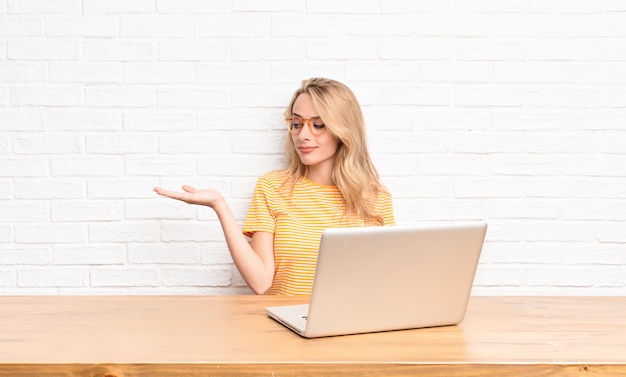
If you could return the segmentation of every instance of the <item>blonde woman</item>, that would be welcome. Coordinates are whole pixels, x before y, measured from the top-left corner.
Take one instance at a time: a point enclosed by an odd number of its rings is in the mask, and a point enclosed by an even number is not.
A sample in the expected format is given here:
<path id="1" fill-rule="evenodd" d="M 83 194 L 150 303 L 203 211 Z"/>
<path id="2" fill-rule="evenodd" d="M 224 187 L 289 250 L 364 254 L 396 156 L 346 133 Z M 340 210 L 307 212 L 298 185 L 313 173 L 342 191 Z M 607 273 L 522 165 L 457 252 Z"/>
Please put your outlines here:
<path id="1" fill-rule="evenodd" d="M 394 225 L 394 219 L 391 195 L 380 183 L 378 174 L 368 153 L 363 116 L 357 100 L 352 91 L 342 83 L 325 78 L 314 78 L 304 81 L 293 97 L 285 112 L 289 135 L 286 142 L 287 169 L 267 173 L 258 179 L 242 231 L 222 195 L 214 189 L 198 190 L 190 186 L 183 186 L 183 193 L 157 188 L 153 190 L 161 195 L 189 203 L 209 206 L 215 211 L 222 226 L 226 241 L 234 262 L 249 287 L 256 293 L 285 295 L 310 294 L 316 265 L 321 233 L 325 228 L 363 226 Z"/>

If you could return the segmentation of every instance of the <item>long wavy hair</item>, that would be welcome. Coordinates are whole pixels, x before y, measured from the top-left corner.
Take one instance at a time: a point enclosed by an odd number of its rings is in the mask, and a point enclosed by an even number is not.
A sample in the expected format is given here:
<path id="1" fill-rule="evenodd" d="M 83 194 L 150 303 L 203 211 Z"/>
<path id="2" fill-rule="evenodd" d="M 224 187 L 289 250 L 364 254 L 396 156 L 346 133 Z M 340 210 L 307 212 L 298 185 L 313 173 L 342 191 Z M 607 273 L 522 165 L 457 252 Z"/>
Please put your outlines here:
<path id="1" fill-rule="evenodd" d="M 384 220 L 375 210 L 375 205 L 378 195 L 387 190 L 381 185 L 378 172 L 373 164 L 368 151 L 364 120 L 360 106 L 354 94 L 346 85 L 334 80 L 323 78 L 312 78 L 303 81 L 301 86 L 294 94 L 285 112 L 285 116 L 292 115 L 294 104 L 299 95 L 306 93 L 310 95 L 314 105 L 326 127 L 339 141 L 332 177 L 333 181 L 343 195 L 346 215 L 364 219 L 367 225 L 384 225 Z M 296 180 L 308 174 L 308 167 L 301 162 L 292 138 L 288 135 L 285 150 L 287 165 L 288 180 L 293 186 Z"/>

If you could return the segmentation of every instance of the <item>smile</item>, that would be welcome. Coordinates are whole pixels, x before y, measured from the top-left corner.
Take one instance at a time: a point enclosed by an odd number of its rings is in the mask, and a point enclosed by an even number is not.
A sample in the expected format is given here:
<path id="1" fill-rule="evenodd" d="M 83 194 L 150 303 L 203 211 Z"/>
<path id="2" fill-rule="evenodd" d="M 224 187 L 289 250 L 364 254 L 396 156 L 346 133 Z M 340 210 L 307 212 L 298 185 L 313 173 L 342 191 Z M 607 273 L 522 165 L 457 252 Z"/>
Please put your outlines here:
<path id="1" fill-rule="evenodd" d="M 313 147 L 310 147 L 302 146 L 297 148 L 302 153 L 309 153 L 315 150 L 317 148 Z"/>

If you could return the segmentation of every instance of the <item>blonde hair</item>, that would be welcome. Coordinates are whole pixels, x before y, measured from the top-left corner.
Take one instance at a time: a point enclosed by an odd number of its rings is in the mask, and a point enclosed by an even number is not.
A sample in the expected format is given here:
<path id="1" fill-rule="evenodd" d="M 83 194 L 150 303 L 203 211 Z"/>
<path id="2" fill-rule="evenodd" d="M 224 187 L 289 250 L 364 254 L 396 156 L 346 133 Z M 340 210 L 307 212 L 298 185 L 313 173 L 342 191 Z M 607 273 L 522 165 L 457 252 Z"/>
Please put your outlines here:
<path id="1" fill-rule="evenodd" d="M 379 175 L 371 160 L 367 146 L 366 135 L 363 115 L 357 99 L 351 90 L 343 84 L 334 80 L 323 78 L 313 78 L 303 81 L 301 86 L 294 94 L 289 105 L 285 111 L 285 116 L 292 115 L 294 104 L 299 95 L 306 93 L 310 95 L 314 105 L 326 127 L 339 141 L 332 177 L 334 183 L 338 188 L 344 197 L 346 215 L 364 219 L 366 224 L 384 225 L 384 220 L 375 210 L 375 204 L 379 194 L 387 191 L 380 183 Z M 291 137 L 287 137 L 285 153 L 288 166 L 287 170 L 292 186 L 300 176 L 306 176 L 309 168 L 301 162 Z"/>

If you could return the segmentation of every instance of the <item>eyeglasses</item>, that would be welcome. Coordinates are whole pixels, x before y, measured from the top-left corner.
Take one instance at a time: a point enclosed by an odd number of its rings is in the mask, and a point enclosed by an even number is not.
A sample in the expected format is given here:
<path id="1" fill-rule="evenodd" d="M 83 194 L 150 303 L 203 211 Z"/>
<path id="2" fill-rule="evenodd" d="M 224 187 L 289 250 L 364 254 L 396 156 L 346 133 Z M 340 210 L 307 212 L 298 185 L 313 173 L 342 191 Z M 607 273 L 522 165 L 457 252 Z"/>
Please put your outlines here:
<path id="1" fill-rule="evenodd" d="M 318 136 L 322 134 L 326 131 L 326 128 L 320 117 L 315 117 L 308 119 L 306 119 L 296 115 L 292 115 L 285 118 L 288 128 L 292 135 L 298 135 L 304 127 L 305 124 L 308 125 L 309 130 L 313 135 Z"/>

